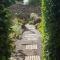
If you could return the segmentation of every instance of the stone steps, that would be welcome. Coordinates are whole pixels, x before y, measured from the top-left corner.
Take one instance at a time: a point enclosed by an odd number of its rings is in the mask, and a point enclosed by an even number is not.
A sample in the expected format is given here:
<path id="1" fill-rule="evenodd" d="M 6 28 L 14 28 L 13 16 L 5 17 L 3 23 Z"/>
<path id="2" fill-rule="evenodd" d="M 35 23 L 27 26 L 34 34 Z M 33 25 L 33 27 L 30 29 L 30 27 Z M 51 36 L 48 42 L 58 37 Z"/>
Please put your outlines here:
<path id="1" fill-rule="evenodd" d="M 36 55 L 37 56 L 27 56 L 26 55 L 25 60 L 40 60 L 40 56 Z"/>
<path id="2" fill-rule="evenodd" d="M 17 45 L 26 45 L 31 44 L 35 44 L 39 41 L 37 40 L 18 40 L 14 43 Z"/>
<path id="3" fill-rule="evenodd" d="M 40 55 L 36 52 L 39 52 L 36 50 L 17 50 L 19 51 L 15 52 L 14 56 L 13 54 L 12 57 L 16 56 L 20 56 L 18 57 L 23 56 L 29 56 L 36 55 Z"/>
<path id="4" fill-rule="evenodd" d="M 26 45 L 26 49 L 32 50 L 30 49 L 37 49 L 37 44 L 33 44 L 35 45 Z"/>
<path id="5" fill-rule="evenodd" d="M 30 29 L 29 31 L 26 31 L 23 33 L 22 38 L 21 40 L 19 40 L 18 39 L 16 40 L 15 45 L 16 45 L 16 55 L 17 57 L 16 57 L 17 59 L 16 60 L 40 60 L 40 48 L 42 47 L 40 46 L 40 37 L 39 37 L 39 34 L 38 31 L 35 28 L 32 27 L 32 29 L 31 29 L 31 26 L 29 26 L 29 29 Z M 31 32 L 30 30 L 32 30 Z M 34 31 L 34 33 L 32 31 Z M 34 30 L 35 29 L 35 30 Z M 36 33 L 35 33 L 36 32 Z"/>
<path id="6" fill-rule="evenodd" d="M 19 45 L 15 47 L 18 49 L 20 47 L 21 50 L 25 49 L 23 50 L 27 49 L 29 50 L 36 49 L 37 49 L 37 44 L 32 44 L 34 45 Z"/>

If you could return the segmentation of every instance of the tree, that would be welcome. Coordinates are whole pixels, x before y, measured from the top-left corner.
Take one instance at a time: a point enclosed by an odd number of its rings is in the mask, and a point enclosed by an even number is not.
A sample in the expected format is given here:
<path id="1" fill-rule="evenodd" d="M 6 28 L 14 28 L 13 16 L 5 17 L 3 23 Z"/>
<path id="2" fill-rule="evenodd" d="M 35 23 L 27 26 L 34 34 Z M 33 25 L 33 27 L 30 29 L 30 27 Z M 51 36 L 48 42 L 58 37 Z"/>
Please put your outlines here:
<path id="1" fill-rule="evenodd" d="M 29 0 L 29 4 L 34 5 L 40 5 L 40 0 Z"/>
<path id="2" fill-rule="evenodd" d="M 0 2 L 0 6 L 2 4 L 6 7 L 8 7 L 13 4 L 14 4 L 16 0 L 1 0 Z"/>
<path id="3" fill-rule="evenodd" d="M 42 47 L 43 45 L 43 56 L 42 60 L 60 60 L 60 56 L 59 58 L 60 54 L 60 51 L 59 53 L 60 49 L 60 0 L 42 0 L 42 33 L 43 39 L 42 43 L 43 41 Z"/>
<path id="4" fill-rule="evenodd" d="M 22 0 L 16 0 L 19 1 L 24 1 Z"/>

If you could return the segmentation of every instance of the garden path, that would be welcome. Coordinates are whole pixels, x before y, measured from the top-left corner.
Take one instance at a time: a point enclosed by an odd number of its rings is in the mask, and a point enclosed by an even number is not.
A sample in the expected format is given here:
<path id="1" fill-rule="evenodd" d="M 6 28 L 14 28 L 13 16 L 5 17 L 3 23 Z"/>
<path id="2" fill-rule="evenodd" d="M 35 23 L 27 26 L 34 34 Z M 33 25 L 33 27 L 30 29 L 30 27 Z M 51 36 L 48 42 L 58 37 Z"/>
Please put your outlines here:
<path id="1" fill-rule="evenodd" d="M 18 60 L 42 60 L 40 59 L 41 57 L 41 33 L 36 29 L 34 25 L 32 25 L 26 24 L 25 27 L 26 27 L 26 31 L 23 32 L 22 37 L 21 39 L 17 39 L 15 43 L 16 47 L 16 49 L 15 58 L 13 59 Z"/>

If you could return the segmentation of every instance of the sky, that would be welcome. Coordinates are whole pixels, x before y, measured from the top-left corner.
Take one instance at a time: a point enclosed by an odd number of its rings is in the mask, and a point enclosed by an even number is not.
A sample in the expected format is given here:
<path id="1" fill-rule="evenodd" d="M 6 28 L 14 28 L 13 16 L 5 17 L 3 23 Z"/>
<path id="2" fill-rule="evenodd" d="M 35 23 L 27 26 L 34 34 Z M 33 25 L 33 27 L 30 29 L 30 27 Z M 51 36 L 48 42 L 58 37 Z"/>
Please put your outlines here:
<path id="1" fill-rule="evenodd" d="M 24 4 L 28 4 L 29 0 L 23 0 Z"/>

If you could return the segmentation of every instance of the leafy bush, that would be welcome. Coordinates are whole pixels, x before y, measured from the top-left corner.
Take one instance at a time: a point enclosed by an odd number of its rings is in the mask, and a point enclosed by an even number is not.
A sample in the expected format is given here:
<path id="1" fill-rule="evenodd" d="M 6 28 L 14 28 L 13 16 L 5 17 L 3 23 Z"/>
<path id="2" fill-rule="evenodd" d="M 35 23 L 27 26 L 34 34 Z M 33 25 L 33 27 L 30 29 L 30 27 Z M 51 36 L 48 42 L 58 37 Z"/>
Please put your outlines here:
<path id="1" fill-rule="evenodd" d="M 11 27 L 13 32 L 13 33 L 10 34 L 10 37 L 13 38 L 19 38 L 19 35 L 23 34 L 22 33 L 22 27 L 21 29 L 22 22 L 20 22 L 20 19 L 16 17 L 12 20 L 13 23 Z"/>

